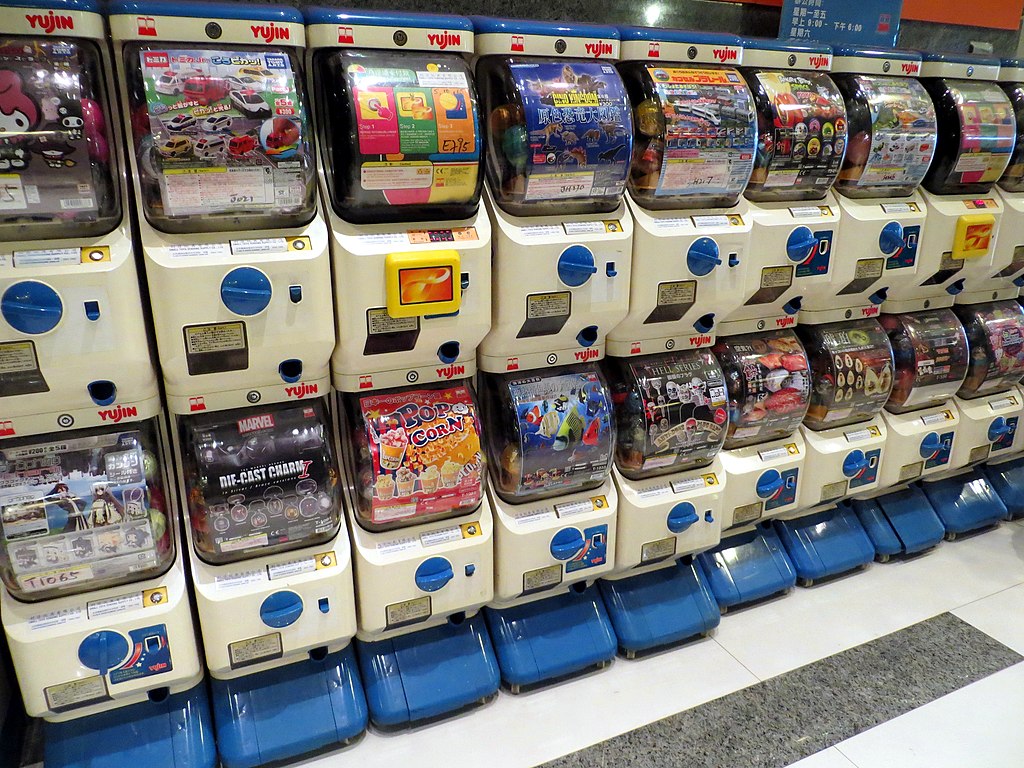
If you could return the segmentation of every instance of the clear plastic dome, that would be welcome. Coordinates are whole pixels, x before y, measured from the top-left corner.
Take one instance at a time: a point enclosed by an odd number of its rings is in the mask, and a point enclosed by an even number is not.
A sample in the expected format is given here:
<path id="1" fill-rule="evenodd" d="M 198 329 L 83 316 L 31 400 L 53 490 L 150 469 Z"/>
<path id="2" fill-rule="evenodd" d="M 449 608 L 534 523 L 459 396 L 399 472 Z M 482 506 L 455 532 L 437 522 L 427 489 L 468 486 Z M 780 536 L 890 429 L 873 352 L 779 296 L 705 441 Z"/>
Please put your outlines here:
<path id="1" fill-rule="evenodd" d="M 328 185 L 335 210 L 344 219 L 355 223 L 464 219 L 476 214 L 483 178 L 480 168 L 483 135 L 478 124 L 477 98 L 469 67 L 461 55 L 390 51 L 365 51 L 344 49 L 317 51 L 314 65 L 317 70 L 318 127 L 323 137 Z"/>
<path id="2" fill-rule="evenodd" d="M 36 601 L 117 586 L 156 577 L 166 571 L 175 557 L 175 523 L 167 499 L 156 418 L 115 430 L 106 427 L 77 431 L 45 439 L 38 436 L 6 441 L 0 452 L 0 574 L 11 595 L 21 600 Z"/>
<path id="3" fill-rule="evenodd" d="M 514 216 L 587 214 L 615 211 L 625 188 L 632 153 L 633 133 L 630 104 L 624 85 L 614 65 L 601 61 L 505 56 L 484 56 L 477 64 L 477 82 L 488 126 L 487 175 L 494 197 L 502 209 Z"/>
<path id="4" fill-rule="evenodd" d="M 1015 145 L 1008 164 L 998 183 L 1001 188 L 1009 192 L 1019 192 L 1024 191 L 1024 83 L 1006 83 L 1001 86 L 1011 103 L 1014 114 L 1016 130 Z"/>
<path id="5" fill-rule="evenodd" d="M 712 349 L 724 372 L 727 388 L 729 415 L 729 426 L 724 448 L 733 449 L 786 437 L 796 430 L 804 419 L 810 401 L 811 377 L 808 358 L 802 345 L 793 330 L 740 335 L 720 339 Z"/>
<path id="6" fill-rule="evenodd" d="M 455 384 L 437 383 L 411 388 L 385 390 L 366 395 L 345 395 L 345 408 L 352 434 L 357 522 L 367 530 L 384 530 L 465 515 L 478 508 L 484 495 L 486 474 L 478 410 L 473 392 L 468 383 Z"/>
<path id="7" fill-rule="evenodd" d="M 923 86 L 915 79 L 903 77 L 843 74 L 832 76 L 844 97 L 849 123 L 849 139 L 842 168 L 835 186 L 845 196 L 853 198 L 910 196 L 919 185 L 930 167 L 937 143 L 937 124 L 934 106 Z"/>
<path id="8" fill-rule="evenodd" d="M 182 424 L 184 467 L 194 548 L 204 561 L 221 564 L 330 542 L 340 527 L 342 512 L 339 473 L 326 411 L 321 400 L 208 413 L 190 418 Z"/>
<path id="9" fill-rule="evenodd" d="M 669 209 L 734 206 L 742 194 L 753 170 L 757 132 L 752 93 L 737 69 L 726 67 L 688 65 L 654 65 L 644 62 L 626 62 L 618 65 L 633 106 L 634 147 L 628 187 L 634 201 L 648 209 Z"/>
<path id="10" fill-rule="evenodd" d="M 482 379 L 482 399 L 485 413 L 487 446 L 493 469 L 492 480 L 500 497 L 510 503 L 518 503 L 597 488 L 608 476 L 614 459 L 615 429 L 609 392 L 603 376 L 594 363 L 568 368 L 556 368 L 533 373 L 483 374 Z"/>
<path id="11" fill-rule="evenodd" d="M 797 333 L 806 349 L 811 368 L 812 386 L 810 405 L 803 423 L 811 429 L 819 430 L 848 425 L 871 419 L 882 410 L 888 400 L 893 384 L 894 363 L 893 354 L 887 335 L 877 320 L 863 319 L 819 325 L 798 325 Z"/>
<path id="12" fill-rule="evenodd" d="M 1015 144 L 1016 128 L 1013 106 L 997 83 L 939 78 L 921 80 L 935 106 L 939 128 L 937 149 L 933 163 L 923 182 L 924 188 L 935 194 L 983 194 L 988 192 L 1007 167 Z"/>
<path id="13" fill-rule="evenodd" d="M 970 360 L 965 379 L 957 394 L 961 398 L 968 399 L 1006 390 L 1021 380 L 1024 375 L 1024 310 L 1015 299 L 996 302 L 954 306 L 954 311 L 962 323 L 966 332 Z"/>
<path id="14" fill-rule="evenodd" d="M 617 467 L 626 477 L 636 480 L 705 466 L 711 463 L 724 443 L 728 424 L 727 400 L 724 375 L 715 357 L 707 350 L 692 350 L 682 352 L 631 358 L 606 358 L 603 364 L 612 394 L 617 432 L 615 458 Z"/>
<path id="15" fill-rule="evenodd" d="M 895 380 L 885 409 L 894 413 L 902 413 L 941 404 L 953 396 L 959 388 L 967 372 L 969 358 L 967 340 L 963 327 L 951 309 L 941 309 L 903 314 L 883 314 L 879 321 L 887 332 L 893 352 L 895 365 Z"/>
<path id="16" fill-rule="evenodd" d="M 162 231 L 177 233 L 292 227 L 306 224 L 315 215 L 316 167 L 306 110 L 302 72 L 298 60 L 287 49 L 225 47 L 215 50 L 192 48 L 169 49 L 134 43 L 124 48 L 132 131 L 131 145 L 137 159 L 139 184 L 144 213 L 151 224 Z"/>
<path id="17" fill-rule="evenodd" d="M 0 37 L 0 241 L 100 236 L 112 230 L 121 219 L 120 192 L 117 182 L 116 150 L 110 128 L 110 116 L 100 55 L 94 43 L 67 39 L 57 41 L 23 37 Z"/>
<path id="18" fill-rule="evenodd" d="M 847 146 L 847 119 L 844 101 L 834 82 L 824 73 L 799 71 L 791 72 L 755 69 L 747 72 L 747 80 L 754 94 L 758 123 L 758 143 L 755 166 L 745 194 L 748 199 L 757 202 L 817 200 L 823 198 L 837 178 Z"/>

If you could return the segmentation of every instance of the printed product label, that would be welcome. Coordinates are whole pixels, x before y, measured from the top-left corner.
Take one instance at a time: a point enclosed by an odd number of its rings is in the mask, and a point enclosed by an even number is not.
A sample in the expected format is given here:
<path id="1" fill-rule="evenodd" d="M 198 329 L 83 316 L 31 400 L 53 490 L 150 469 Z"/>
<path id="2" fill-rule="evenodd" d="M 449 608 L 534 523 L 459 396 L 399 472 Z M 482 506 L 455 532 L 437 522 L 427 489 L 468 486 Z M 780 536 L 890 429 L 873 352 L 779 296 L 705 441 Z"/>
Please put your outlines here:
<path id="1" fill-rule="evenodd" d="M 772 102 L 771 126 L 761 131 L 758 142 L 757 167 L 751 179 L 751 186 L 765 189 L 782 187 L 815 190 L 822 194 L 835 180 L 843 160 L 847 141 L 847 121 L 843 97 L 825 73 L 797 73 L 761 71 L 754 74 Z"/>
<path id="2" fill-rule="evenodd" d="M 663 539 L 643 544 L 641 551 L 641 564 L 646 564 L 664 560 L 675 554 L 677 547 L 677 539 L 674 535 Z"/>
<path id="3" fill-rule="evenodd" d="M 719 342 L 713 349 L 721 364 L 726 377 L 729 405 L 729 429 L 726 447 L 750 444 L 785 436 L 793 432 L 804 418 L 810 398 L 811 378 L 807 357 L 801 344 L 792 330 L 737 336 Z"/>
<path id="4" fill-rule="evenodd" d="M 44 630 L 63 625 L 80 620 L 85 615 L 80 605 L 67 608 L 61 609 L 33 615 L 28 617 L 27 622 L 30 630 L 35 631 Z"/>
<path id="5" fill-rule="evenodd" d="M 616 449 L 619 466 L 628 470 L 641 471 L 676 465 L 698 466 L 708 463 L 718 451 L 725 439 L 728 417 L 724 374 L 709 350 L 696 350 L 660 356 L 652 362 L 635 361 L 628 363 L 629 372 L 627 385 L 613 390 L 619 429 Z M 705 482 L 697 477 L 701 488 Z"/>
<path id="6" fill-rule="evenodd" d="M 152 487 L 150 479 L 157 470 L 156 460 L 138 431 L 125 431 L 56 442 L 21 446 L 0 451 L 0 527 L 5 559 L 14 576 L 17 590 L 26 593 L 80 586 L 89 581 L 133 577 L 159 565 L 159 560 L 172 545 L 160 489 Z"/>
<path id="7" fill-rule="evenodd" d="M 986 445 L 976 446 L 970 450 L 968 458 L 968 463 L 971 464 L 983 461 L 988 458 L 992 449 L 992 444 L 984 444 Z"/>
<path id="8" fill-rule="evenodd" d="M 734 526 L 754 521 L 760 518 L 763 512 L 763 502 L 756 502 L 734 508 L 733 519 Z"/>
<path id="9" fill-rule="evenodd" d="M 535 63 L 513 63 L 510 68 L 522 97 L 527 129 L 527 176 L 526 201 L 536 201 L 594 197 L 613 197 L 623 194 L 632 152 L 632 128 L 630 104 L 622 82 L 613 66 L 598 62 L 573 62 L 564 63 L 539 61 Z"/>
<path id="10" fill-rule="evenodd" d="M 544 590 L 562 583 L 562 566 L 559 564 L 524 572 L 523 577 L 523 594 L 528 594 Z"/>
<path id="11" fill-rule="evenodd" d="M 14 341 L 0 344 L 0 397 L 48 391 L 48 386 L 38 366 L 34 343 L 30 341 Z"/>
<path id="12" fill-rule="evenodd" d="M 482 497 L 484 464 L 480 443 L 478 415 L 469 389 L 463 385 L 444 389 L 407 390 L 391 394 L 361 397 L 359 406 L 365 426 L 365 437 L 368 448 L 370 473 L 368 483 L 372 488 L 371 521 L 376 522 L 453 512 L 461 509 L 468 512 L 478 506 Z"/>
<path id="13" fill-rule="evenodd" d="M 820 502 L 825 502 L 841 498 L 847 493 L 847 488 L 848 484 L 846 480 L 843 480 L 823 485 L 821 489 Z"/>
<path id="14" fill-rule="evenodd" d="M 431 600 L 429 596 L 424 596 L 402 602 L 391 604 L 386 607 L 386 624 L 388 629 L 414 624 L 428 619 L 432 614 Z"/>
<path id="15" fill-rule="evenodd" d="M 321 410 L 317 404 L 288 406 L 198 417 L 191 423 L 188 450 L 189 515 L 197 549 L 214 554 L 235 554 L 281 544 L 320 539 L 330 534 L 339 524 L 341 504 L 337 485 L 338 477 Z"/>
<path id="16" fill-rule="evenodd" d="M 305 114 L 297 92 L 290 56 L 280 51 L 143 50 L 139 54 L 147 101 L 149 126 L 154 152 L 149 156 L 157 174 L 165 215 L 172 216 L 213 214 L 243 210 L 276 211 L 303 206 L 307 196 L 307 143 Z"/>
<path id="17" fill-rule="evenodd" d="M 765 267 L 761 269 L 760 287 L 746 303 L 747 307 L 775 302 L 792 284 L 795 269 L 791 266 L 780 266 L 778 267 Z"/>
<path id="18" fill-rule="evenodd" d="M 395 318 L 388 314 L 387 309 L 382 307 L 367 310 L 367 324 L 368 334 L 373 335 L 416 331 L 419 327 L 419 317 Z"/>
<path id="19" fill-rule="evenodd" d="M 905 482 L 919 477 L 923 471 L 923 461 L 918 461 L 909 464 L 903 465 L 900 470 L 897 482 Z"/>
<path id="20" fill-rule="evenodd" d="M 473 196 L 477 184 L 481 143 L 477 117 L 464 62 L 444 57 L 435 61 L 424 56 L 408 59 L 409 68 L 369 66 L 363 63 L 349 63 L 345 71 L 355 109 L 360 185 L 366 191 L 381 191 L 390 205 L 415 205 L 465 201 Z"/>
<path id="21" fill-rule="evenodd" d="M 1015 120 L 1012 106 L 1003 91 L 994 83 L 974 83 L 966 81 L 956 81 L 955 87 L 951 87 L 957 106 L 961 130 L 959 154 L 951 175 L 954 182 L 963 184 L 995 182 L 999 179 L 1009 162 L 1016 138 Z"/>
<path id="22" fill-rule="evenodd" d="M 106 188 L 97 188 L 93 173 L 93 162 L 107 160 L 105 118 L 101 105 L 83 95 L 82 84 L 102 74 L 85 70 L 77 45 L 65 39 L 59 41 L 9 39 L 0 41 L 0 217 L 93 218 L 99 212 L 101 195 L 110 193 Z"/>
<path id="23" fill-rule="evenodd" d="M 571 293 L 566 291 L 540 294 L 532 294 L 527 297 L 527 319 L 534 319 L 569 316 L 571 306 Z"/>
<path id="24" fill-rule="evenodd" d="M 663 141 L 655 138 L 648 147 L 641 161 L 655 159 L 646 156 L 661 154 L 655 195 L 718 195 L 737 197 L 742 193 L 753 167 L 756 144 L 756 120 L 750 93 L 741 75 L 735 69 L 695 68 L 664 68 L 649 65 L 646 70 L 654 82 L 665 126 Z M 660 123 L 655 115 L 645 115 L 645 110 L 657 110 L 655 102 L 642 102 L 636 112 L 642 133 L 646 122 Z"/>
<path id="25" fill-rule="evenodd" d="M 966 377 L 960 390 L 961 396 L 973 397 L 1004 389 L 1019 381 L 1024 374 L 1024 310 L 1016 300 L 1003 301 L 974 305 L 970 313 L 957 310 L 967 333 L 970 358 Z"/>
<path id="26" fill-rule="evenodd" d="M 953 312 L 947 309 L 926 311 L 900 315 L 882 314 L 879 320 L 888 333 L 893 350 L 895 365 L 895 378 L 889 405 L 907 409 L 928 404 L 953 395 L 960 386 L 968 368 L 968 348 L 963 327 Z"/>
<path id="27" fill-rule="evenodd" d="M 571 559 L 565 563 L 566 574 L 603 565 L 607 562 L 608 524 L 588 528 L 583 530 L 584 545 L 580 552 Z"/>
<path id="28" fill-rule="evenodd" d="M 98 675 L 80 679 L 48 687 L 44 689 L 48 709 L 54 712 L 62 712 L 108 700 L 109 696 L 105 677 Z"/>
<path id="29" fill-rule="evenodd" d="M 520 439 L 518 469 L 509 473 L 518 477 L 516 494 L 528 494 L 537 490 L 571 489 L 603 477 L 609 471 L 612 454 L 611 403 L 601 380 L 596 372 L 586 371 L 511 381 L 508 386 L 517 419 Z"/>
<path id="30" fill-rule="evenodd" d="M 818 326 L 800 326 L 799 334 L 804 341 L 811 364 L 813 387 L 810 406 L 806 416 L 807 423 L 815 428 L 821 428 L 839 423 L 851 423 L 868 419 L 880 411 L 888 399 L 893 382 L 893 360 L 890 344 L 883 328 L 875 320 L 862 320 Z"/>
<path id="31" fill-rule="evenodd" d="M 91 620 L 132 610 L 140 609 L 144 607 L 142 591 L 129 594 L 101 600 L 90 601 L 87 605 L 88 618 Z"/>
<path id="32" fill-rule="evenodd" d="M 228 646 L 230 664 L 232 669 L 236 669 L 266 661 L 281 658 L 283 654 L 283 647 L 281 634 L 276 632 L 231 643 Z"/>
<path id="33" fill-rule="evenodd" d="M 917 186 L 923 179 L 934 155 L 937 138 L 937 125 L 934 107 L 928 94 L 915 78 L 861 75 L 854 78 L 867 98 L 871 114 L 872 125 L 869 133 L 852 136 L 850 153 L 864 158 L 862 165 L 854 165 L 844 170 L 843 175 L 859 172 L 858 186 L 886 187 L 891 186 Z"/>

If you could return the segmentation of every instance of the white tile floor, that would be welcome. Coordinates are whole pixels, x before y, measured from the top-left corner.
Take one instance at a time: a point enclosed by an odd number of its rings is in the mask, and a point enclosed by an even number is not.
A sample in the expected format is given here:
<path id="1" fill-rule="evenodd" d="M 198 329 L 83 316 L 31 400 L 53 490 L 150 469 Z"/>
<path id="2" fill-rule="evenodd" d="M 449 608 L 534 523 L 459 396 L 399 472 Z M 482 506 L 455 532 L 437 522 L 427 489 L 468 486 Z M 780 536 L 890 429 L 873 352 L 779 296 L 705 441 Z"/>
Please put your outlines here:
<path id="1" fill-rule="evenodd" d="M 486 764 L 498 768 L 527 768 L 819 659 L 948 611 L 1024 654 L 1024 524 L 1009 524 L 976 537 L 944 544 L 931 553 L 910 560 L 871 566 L 867 571 L 809 589 L 799 589 L 787 597 L 726 615 L 715 637 L 630 663 L 619 658 L 610 669 L 518 697 L 503 692 L 493 704 L 458 718 L 395 734 L 369 733 L 358 746 L 300 763 L 310 768 L 333 768 L 358 763 L 361 768 L 374 768 L 415 762 L 420 768 L 456 768 Z M 995 768 L 1024 766 L 1024 667 L 1022 663 L 799 762 L 800 768 L 946 768 Z"/>

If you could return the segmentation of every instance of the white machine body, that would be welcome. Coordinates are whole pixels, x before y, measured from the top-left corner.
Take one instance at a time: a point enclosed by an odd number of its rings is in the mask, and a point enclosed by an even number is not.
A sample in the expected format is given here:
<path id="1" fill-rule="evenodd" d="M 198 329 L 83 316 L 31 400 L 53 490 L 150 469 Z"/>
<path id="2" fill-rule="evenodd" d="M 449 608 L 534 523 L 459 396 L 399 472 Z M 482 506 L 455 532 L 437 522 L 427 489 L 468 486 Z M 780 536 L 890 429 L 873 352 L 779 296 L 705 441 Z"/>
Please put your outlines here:
<path id="1" fill-rule="evenodd" d="M 832 265 L 831 290 L 806 294 L 798 317 L 802 323 L 832 322 L 845 319 L 876 317 L 880 312 L 880 305 L 886 298 L 912 286 L 918 274 L 918 250 L 927 211 L 921 192 L 915 192 L 911 197 L 900 199 L 855 199 L 837 195 L 841 216 L 840 232 L 845 251 L 844 258 L 836 259 Z M 883 230 L 899 231 L 903 244 L 895 247 L 884 243 Z"/>
<path id="2" fill-rule="evenodd" d="M 810 481 L 804 470 L 806 450 L 803 434 L 798 430 L 787 437 L 755 445 L 723 451 L 719 454 L 725 475 L 725 484 L 722 502 L 722 533 L 730 529 L 781 515 L 798 508 L 801 485 Z"/>
<path id="3" fill-rule="evenodd" d="M 627 193 L 628 206 L 634 220 L 633 253 L 630 282 L 629 311 L 625 319 L 608 334 L 607 351 L 610 356 L 623 357 L 707 346 L 714 343 L 716 336 L 716 320 L 741 307 L 749 258 L 749 240 L 752 226 L 748 203 L 742 199 L 730 209 L 662 211 L 648 210 L 634 203 Z M 713 241 L 721 262 L 705 275 L 698 275 L 690 270 L 687 257 L 689 250 L 708 241 Z"/>
<path id="4" fill-rule="evenodd" d="M 868 493 L 878 488 L 882 465 L 888 452 L 886 424 L 880 414 L 871 419 L 852 425 L 816 431 L 802 425 L 800 429 L 806 452 L 803 471 L 806 482 L 801 483 L 799 505 L 800 509 L 809 509 Z"/>
<path id="5" fill-rule="evenodd" d="M 476 348 L 491 326 L 491 263 L 490 222 L 482 204 L 476 216 L 468 221 L 421 224 L 386 224 L 356 225 L 344 221 L 331 210 L 329 215 L 338 334 L 338 342 L 331 360 L 332 379 L 337 390 L 353 392 L 473 376 L 476 370 Z M 460 258 L 461 304 L 457 314 L 395 318 L 388 315 L 384 263 L 388 253 L 422 253 L 455 248 Z M 373 338 L 403 333 L 414 333 L 412 348 L 373 354 Z M 442 346 L 455 343 L 458 357 L 444 359 Z M 379 275 L 377 280 L 352 278 Z M 453 241 L 435 237 L 452 235 Z"/>
<path id="6" fill-rule="evenodd" d="M 614 212 L 567 217 L 553 216 L 514 217 L 501 210 L 485 185 L 484 197 L 493 223 L 492 328 L 479 346 L 478 362 L 481 370 L 498 373 L 598 360 L 605 356 L 605 335 L 625 318 L 629 307 L 633 222 L 624 200 Z M 590 252 L 595 272 L 579 285 L 568 285 L 559 278 L 558 260 L 569 248 L 582 246 Z"/>
<path id="7" fill-rule="evenodd" d="M 121 221 L 105 236 L 0 242 L 0 295 L 7 296 L 11 288 L 27 282 L 41 284 L 58 299 L 54 305 L 44 306 L 34 299 L 21 309 L 26 313 L 55 311 L 60 318 L 50 330 L 40 333 L 22 332 L 0 317 L 0 351 L 3 372 L 10 382 L 1 387 L 0 439 L 98 425 L 127 418 L 146 418 L 160 411 L 159 388 L 148 342 L 131 235 L 127 186 L 124 173 L 115 173 L 121 202 Z M 104 88 L 109 99 L 116 96 L 103 19 L 98 13 L 61 9 L 61 17 L 69 19 L 74 38 L 97 41 L 105 77 Z M 42 33 L 35 25 L 37 13 L 32 8 L 0 8 L 0 26 L 6 34 L 38 36 Z M 110 108 L 111 161 L 115 168 L 124 168 L 120 128 Z M 16 304 L 25 301 L 10 295 Z M 17 387 L 16 380 L 29 385 Z"/>
<path id="8" fill-rule="evenodd" d="M 612 475 L 618 498 L 618 515 L 613 573 L 602 577 L 606 579 L 627 578 L 670 565 L 683 556 L 712 548 L 720 542 L 722 527 L 722 503 L 726 477 L 718 457 L 711 464 L 703 468 L 642 480 L 632 480 L 625 477 L 615 468 Z"/>
<path id="9" fill-rule="evenodd" d="M 877 488 L 883 492 L 906 483 L 948 471 L 958 466 L 951 460 L 956 447 L 960 415 L 959 410 L 952 399 L 939 405 L 902 414 L 895 414 L 884 410 L 881 415 L 887 431 L 885 451 L 889 458 L 882 465 L 879 475 Z M 865 496 L 878 495 L 874 493 Z"/>
<path id="10" fill-rule="evenodd" d="M 157 578 L 112 588 L 35 603 L 25 603 L 14 599 L 6 589 L 0 589 L 0 608 L 3 612 L 5 631 L 28 715 L 54 721 L 69 720 L 148 700 L 147 693 L 155 687 L 167 687 L 172 694 L 190 690 L 202 680 L 203 670 L 196 641 L 186 581 L 183 554 L 180 549 L 169 571 Z M 129 652 L 106 673 L 85 666 L 78 657 L 81 642 L 96 632 L 113 632 L 126 639 Z M 167 671 L 155 671 L 144 665 L 147 650 L 162 645 L 171 652 Z"/>
<path id="11" fill-rule="evenodd" d="M 1024 438 L 1021 433 L 1019 421 L 1024 413 L 1024 397 L 1018 385 L 1006 391 L 972 399 L 954 398 L 960 419 L 951 461 L 954 466 L 961 467 L 989 460 L 997 460 L 1003 456 L 1016 454 L 1024 449 Z"/>
<path id="12" fill-rule="evenodd" d="M 618 493 L 610 475 L 599 488 L 520 504 L 505 503 L 491 488 L 489 494 L 494 512 L 495 530 L 494 546 L 495 576 L 493 605 L 499 608 L 543 599 L 566 591 L 576 582 L 590 583 L 613 572 L 616 548 Z"/>
<path id="13" fill-rule="evenodd" d="M 840 207 L 834 194 L 830 190 L 820 201 L 801 203 L 749 203 L 752 229 L 746 264 L 746 282 L 743 293 L 743 304 L 718 323 L 718 336 L 792 327 L 796 324 L 800 304 L 810 296 L 830 294 L 836 260 L 834 256 L 839 238 Z M 786 244 L 805 241 L 814 243 L 808 248 L 795 250 L 791 256 Z"/>

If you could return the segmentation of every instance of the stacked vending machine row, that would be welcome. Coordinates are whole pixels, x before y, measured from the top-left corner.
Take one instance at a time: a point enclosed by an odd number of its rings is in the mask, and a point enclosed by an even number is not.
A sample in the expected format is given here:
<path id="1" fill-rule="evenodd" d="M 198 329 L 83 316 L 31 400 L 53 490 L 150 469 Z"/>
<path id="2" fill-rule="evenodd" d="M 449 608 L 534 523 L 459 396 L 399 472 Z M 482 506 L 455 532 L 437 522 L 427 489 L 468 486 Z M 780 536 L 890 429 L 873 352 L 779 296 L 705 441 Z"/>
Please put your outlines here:
<path id="1" fill-rule="evenodd" d="M 135 188 L 138 225 L 167 400 L 172 414 L 180 499 L 188 514 L 187 545 L 212 692 L 218 748 L 223 765 L 235 768 L 288 758 L 356 737 L 365 727 L 368 712 L 350 642 L 356 628 L 350 545 L 343 523 L 342 481 L 331 420 L 329 362 L 335 341 L 327 228 L 316 197 L 316 160 L 303 77 L 304 25 L 294 9 L 257 4 L 210 4 L 156 1 L 113 3 L 110 19 Z"/>
<path id="2" fill-rule="evenodd" d="M 798 333 L 808 350 L 812 367 L 812 403 L 802 428 L 807 452 L 804 472 L 815 480 L 801 488 L 800 511 L 775 524 L 802 582 L 807 583 L 869 563 L 875 550 L 847 499 L 878 490 L 882 464 L 890 454 L 887 448 L 888 431 L 881 413 L 893 384 L 894 362 L 887 335 L 875 318 L 888 291 L 913 283 L 917 268 L 917 250 L 927 209 L 917 188 L 929 167 L 937 144 L 935 111 L 927 92 L 913 76 L 920 72 L 921 55 L 905 51 L 839 47 L 833 54 L 832 76 L 846 103 L 849 142 L 835 188 L 843 215 L 839 228 L 847 259 L 837 259 L 830 288 L 807 298 L 801 311 Z"/>
<path id="3" fill-rule="evenodd" d="M 615 435 L 610 392 L 596 361 L 604 355 L 606 334 L 627 316 L 633 222 L 623 198 L 633 144 L 631 108 L 625 87 L 612 62 L 620 46 L 615 28 L 499 19 L 475 19 L 477 56 L 475 70 L 488 137 L 485 196 L 494 231 L 492 328 L 480 346 L 481 388 L 494 513 L 495 580 L 494 601 L 485 611 L 504 681 L 514 690 L 612 660 L 617 641 L 594 581 L 613 569 L 616 542 L 617 491 L 610 477 Z"/>
<path id="4" fill-rule="evenodd" d="M 465 55 L 473 51 L 473 30 L 468 18 L 407 13 L 346 12 L 316 7 L 306 12 L 321 151 L 321 189 L 328 208 L 338 334 L 332 365 L 347 481 L 350 536 L 353 542 L 358 618 L 357 651 L 373 723 L 387 727 L 441 715 L 492 697 L 500 685 L 497 663 L 480 609 L 493 595 L 493 521 L 488 499 L 480 417 L 471 379 L 476 369 L 476 347 L 491 324 L 490 223 L 480 204 L 483 136 L 474 84 Z"/>
<path id="5" fill-rule="evenodd" d="M 717 548 L 699 557 L 722 608 L 772 595 L 791 588 L 796 580 L 795 569 L 769 519 L 798 510 L 803 486 L 816 483 L 805 472 L 807 448 L 799 427 L 811 401 L 811 371 L 805 350 L 792 328 L 805 299 L 833 292 L 829 281 L 834 273 L 840 208 L 831 189 L 842 164 L 848 136 L 846 112 L 842 96 L 828 75 L 832 60 L 831 48 L 753 39 L 744 41 L 744 75 L 752 91 L 757 118 L 757 150 L 754 167 L 746 192 L 753 224 L 746 276 L 743 307 L 729 315 L 721 327 L 714 350 L 726 374 L 729 404 L 729 428 L 721 458 L 725 474 L 722 528 L 730 533 Z"/>
<path id="6" fill-rule="evenodd" d="M 1004 214 L 995 248 L 1001 255 L 995 259 L 1001 263 L 1009 263 L 1000 277 L 1009 278 L 1015 286 L 1024 284 L 1024 277 L 1019 274 L 1024 265 L 1024 61 L 1017 59 L 1003 59 L 1000 68 L 1000 85 L 1009 98 L 1013 107 L 1017 130 L 1014 150 L 996 191 L 1003 203 Z M 998 455 L 993 454 L 981 469 L 1005 505 L 1010 518 L 1024 516 L 1024 459 L 1020 456 L 1024 446 L 1019 450 L 1004 451 Z"/>
<path id="7" fill-rule="evenodd" d="M 209 710 L 187 588 L 183 553 L 177 544 L 178 523 L 167 435 L 140 295 L 121 144 L 105 28 L 96 3 L 85 0 L 10 3 L 0 10 L 0 163 L 5 193 L 0 215 L 0 352 L 6 362 L 0 388 L 4 414 L 0 423 L 0 578 L 0 611 L 27 713 L 45 719 L 45 763 L 50 766 L 212 766 L 215 760 Z"/>
<path id="8" fill-rule="evenodd" d="M 626 199 L 635 220 L 629 315 L 610 333 L 604 371 L 611 386 L 617 433 L 613 478 L 619 499 L 615 571 L 598 582 L 621 648 L 629 655 L 710 631 L 719 622 L 719 611 L 693 554 L 719 543 L 725 474 L 718 456 L 727 431 L 726 387 L 722 370 L 708 348 L 715 340 L 716 320 L 741 305 L 751 226 L 749 208 L 742 195 L 754 166 L 757 130 L 752 93 L 737 68 L 744 52 L 738 37 L 685 31 L 623 28 L 620 70 L 633 108 L 634 148 Z"/>
<path id="9" fill-rule="evenodd" d="M 950 464 L 953 468 L 921 486 L 945 529 L 947 538 L 992 525 L 1008 516 L 1008 510 L 984 471 L 979 471 L 982 463 L 1018 453 L 1024 448 L 1024 439 L 1018 429 L 1018 423 L 1024 411 L 1024 399 L 1018 383 L 1024 373 L 1024 311 L 1016 299 L 954 306 L 954 311 L 966 331 L 969 359 L 966 376 L 954 399 L 960 419 Z"/>

